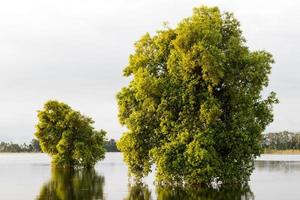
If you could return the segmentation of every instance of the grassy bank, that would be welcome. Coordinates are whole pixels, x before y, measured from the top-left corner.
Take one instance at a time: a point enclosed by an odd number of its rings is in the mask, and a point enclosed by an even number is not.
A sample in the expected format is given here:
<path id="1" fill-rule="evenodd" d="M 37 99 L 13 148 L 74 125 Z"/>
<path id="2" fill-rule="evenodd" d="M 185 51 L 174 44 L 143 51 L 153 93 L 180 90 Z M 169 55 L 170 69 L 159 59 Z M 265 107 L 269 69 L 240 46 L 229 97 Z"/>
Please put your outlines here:
<path id="1" fill-rule="evenodd" d="M 281 150 L 269 149 L 265 149 L 264 152 L 264 154 L 300 154 L 300 149 L 293 149 Z"/>

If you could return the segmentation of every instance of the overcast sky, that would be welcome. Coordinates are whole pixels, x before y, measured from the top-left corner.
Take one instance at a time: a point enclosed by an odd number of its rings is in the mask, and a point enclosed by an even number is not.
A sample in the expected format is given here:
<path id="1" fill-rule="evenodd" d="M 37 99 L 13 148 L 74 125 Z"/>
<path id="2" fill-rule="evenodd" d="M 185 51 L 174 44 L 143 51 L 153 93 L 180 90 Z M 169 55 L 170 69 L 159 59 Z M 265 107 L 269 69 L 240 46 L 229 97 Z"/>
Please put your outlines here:
<path id="1" fill-rule="evenodd" d="M 96 121 L 95 127 L 107 130 L 109 138 L 119 138 L 124 129 L 118 123 L 115 95 L 119 89 L 127 84 L 128 80 L 122 77 L 122 70 L 127 64 L 129 55 L 133 50 L 133 44 L 146 32 L 152 33 L 161 28 L 164 21 L 169 21 L 171 26 L 175 25 L 183 18 L 191 15 L 193 6 L 210 5 L 219 6 L 222 11 L 232 11 L 240 21 L 248 46 L 252 49 L 264 49 L 272 53 L 276 61 L 273 67 L 268 90 L 276 91 L 281 103 L 275 107 L 275 121 L 268 127 L 267 131 L 279 131 L 283 130 L 300 131 L 300 77 L 300 57 L 300 2 L 293 0 L 264 0 L 242 0 L 209 0 L 205 1 L 187 0 L 113 0 L 106 1 L 90 0 L 10 0 L 0 2 L 0 141 L 28 142 L 33 138 L 34 128 L 37 121 L 36 111 L 41 108 L 44 102 L 50 99 L 55 99 L 66 102 L 74 108 L 91 117 Z"/>

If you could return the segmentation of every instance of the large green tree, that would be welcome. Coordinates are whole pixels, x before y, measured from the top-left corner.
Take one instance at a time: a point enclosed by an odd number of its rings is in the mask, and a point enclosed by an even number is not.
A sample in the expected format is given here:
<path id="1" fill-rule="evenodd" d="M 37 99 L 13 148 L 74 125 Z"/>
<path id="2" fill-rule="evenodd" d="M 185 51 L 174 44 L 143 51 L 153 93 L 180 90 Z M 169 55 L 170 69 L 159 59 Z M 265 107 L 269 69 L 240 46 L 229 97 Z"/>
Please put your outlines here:
<path id="1" fill-rule="evenodd" d="M 84 167 L 88 168 L 93 167 L 96 162 L 104 158 L 105 151 L 103 145 L 106 132 L 102 130 L 96 131 L 92 125 L 94 123 L 92 119 L 83 115 L 79 112 L 74 110 L 66 104 L 61 102 L 51 100 L 46 102 L 43 109 L 38 111 L 38 123 L 36 126 L 36 131 L 35 135 L 38 139 L 43 152 L 45 152 L 51 155 L 53 164 L 64 167 Z"/>
<path id="2" fill-rule="evenodd" d="M 264 99 L 261 94 L 263 88 L 268 85 L 268 79 L 273 61 L 271 54 L 264 51 L 252 51 L 246 46 L 239 23 L 231 13 L 221 13 L 218 8 L 201 7 L 193 9 L 193 16 L 184 19 L 174 28 L 165 28 L 154 35 L 146 34 L 135 44 L 135 51 L 130 57 L 128 66 L 124 70 L 124 76 L 132 76 L 131 82 L 118 93 L 117 97 L 119 109 L 119 117 L 120 123 L 128 128 L 118 143 L 118 148 L 123 152 L 125 161 L 128 165 L 130 174 L 139 179 L 149 174 L 153 162 L 156 166 L 157 181 L 162 184 L 187 184 L 206 185 L 214 181 L 221 181 L 223 185 L 242 184 L 247 182 L 253 169 L 253 160 L 261 153 L 261 135 L 266 126 L 273 120 L 272 105 L 278 101 L 273 92 Z"/>

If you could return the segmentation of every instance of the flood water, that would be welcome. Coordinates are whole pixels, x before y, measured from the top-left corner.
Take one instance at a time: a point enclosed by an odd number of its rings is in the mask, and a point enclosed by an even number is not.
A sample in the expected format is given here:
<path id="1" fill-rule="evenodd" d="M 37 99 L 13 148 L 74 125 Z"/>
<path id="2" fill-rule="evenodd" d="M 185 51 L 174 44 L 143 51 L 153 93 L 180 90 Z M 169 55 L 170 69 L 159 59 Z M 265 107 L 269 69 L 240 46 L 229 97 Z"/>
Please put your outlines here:
<path id="1" fill-rule="evenodd" d="M 291 200 L 296 199 L 300 199 L 300 155 L 262 155 L 255 163 L 255 170 L 251 177 L 250 188 L 244 191 L 219 191 L 221 192 L 207 190 L 191 191 L 185 191 L 178 189 L 161 189 L 157 188 L 153 185 L 154 177 L 154 173 L 145 178 L 144 185 L 139 185 L 129 184 L 126 165 L 122 162 L 122 155 L 119 153 L 107 153 L 105 159 L 97 164 L 94 170 L 80 170 L 74 171 L 59 169 L 52 169 L 50 165 L 50 159 L 46 154 L 32 153 L 12 154 L 14 153 L 2 153 L 0 156 L 0 199 L 9 200 L 29 200 L 33 199 L 46 200 L 86 200 L 98 199 L 113 200 L 144 200 L 142 199 L 176 200 L 189 199 L 187 200 L 238 199 L 287 199 Z"/>

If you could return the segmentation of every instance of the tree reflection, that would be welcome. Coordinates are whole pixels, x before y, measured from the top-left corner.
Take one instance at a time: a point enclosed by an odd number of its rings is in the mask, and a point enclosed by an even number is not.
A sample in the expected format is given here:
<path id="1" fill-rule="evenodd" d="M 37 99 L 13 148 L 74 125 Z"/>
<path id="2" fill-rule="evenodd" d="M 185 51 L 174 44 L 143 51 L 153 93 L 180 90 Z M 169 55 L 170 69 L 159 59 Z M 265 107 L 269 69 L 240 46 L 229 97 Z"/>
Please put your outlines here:
<path id="1" fill-rule="evenodd" d="M 141 183 L 137 183 L 132 185 L 130 184 L 129 183 L 128 190 L 128 194 L 126 198 L 123 200 L 150 200 L 151 198 L 151 194 L 150 190 L 149 190 L 147 185 Z"/>
<path id="2" fill-rule="evenodd" d="M 255 169 L 258 171 L 282 171 L 287 173 L 290 172 L 299 171 L 300 169 L 300 162 L 298 161 L 256 161 L 255 164 Z"/>
<path id="3" fill-rule="evenodd" d="M 37 200 L 81 200 L 83 199 L 87 200 L 100 199 L 104 199 L 103 191 L 104 181 L 104 177 L 99 175 L 92 169 L 89 170 L 85 169 L 78 170 L 62 168 L 53 168 L 52 171 L 51 180 L 47 183 L 41 188 L 39 196 L 38 195 Z"/>
<path id="4" fill-rule="evenodd" d="M 242 199 L 246 200 L 250 199 L 254 199 L 254 196 L 249 187 L 248 186 L 241 189 L 223 188 L 218 190 L 210 188 L 206 189 L 192 188 L 182 188 L 158 187 L 156 193 L 157 191 L 157 199 L 160 200 L 179 200 L 183 199 L 190 200 L 238 200 Z"/>
<path id="5" fill-rule="evenodd" d="M 242 200 L 240 199 L 247 200 L 254 199 L 254 196 L 249 187 L 247 186 L 242 188 L 236 189 L 230 188 L 223 188 L 218 190 L 214 189 L 207 189 L 175 187 L 156 187 L 156 194 L 157 200 L 183 200 L 181 199 L 190 200 Z M 128 191 L 128 195 L 124 200 L 150 200 L 154 198 L 151 195 L 151 191 L 149 190 L 147 185 L 139 184 L 129 185 Z"/>

